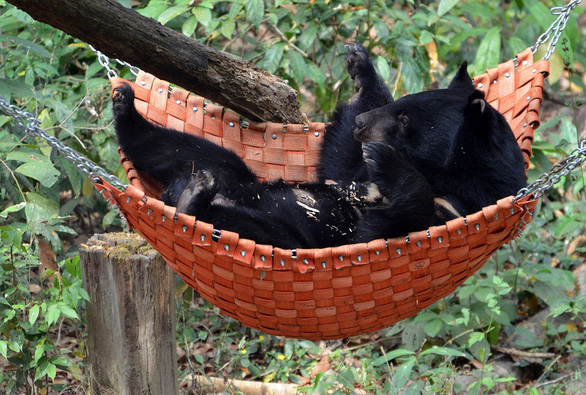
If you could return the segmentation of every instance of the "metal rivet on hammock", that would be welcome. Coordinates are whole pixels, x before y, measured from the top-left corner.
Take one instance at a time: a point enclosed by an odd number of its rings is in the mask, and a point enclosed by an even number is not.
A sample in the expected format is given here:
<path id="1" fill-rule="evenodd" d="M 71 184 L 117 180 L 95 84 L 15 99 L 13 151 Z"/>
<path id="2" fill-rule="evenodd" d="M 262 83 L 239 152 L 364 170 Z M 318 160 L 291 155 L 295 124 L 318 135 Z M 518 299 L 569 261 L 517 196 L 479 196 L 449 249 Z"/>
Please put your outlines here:
<path id="1" fill-rule="evenodd" d="M 215 116 L 211 116 L 211 119 L 216 120 L 216 117 Z"/>
<path id="2" fill-rule="evenodd" d="M 232 127 L 236 126 L 235 125 L 234 122 L 229 122 L 229 126 Z"/>
<path id="3" fill-rule="evenodd" d="M 224 247 L 225 250 L 228 251 L 229 251 L 230 247 L 229 244 L 225 244 Z"/>
<path id="4" fill-rule="evenodd" d="M 205 240 L 206 236 L 203 234 L 200 235 L 200 239 L 203 243 Z"/>
<path id="5" fill-rule="evenodd" d="M 184 234 L 187 230 L 189 228 L 185 225 L 183 225 L 182 227 Z"/>
<path id="6" fill-rule="evenodd" d="M 524 122 L 523 127 L 526 127 L 527 125 L 527 123 L 525 123 Z"/>
<path id="7" fill-rule="evenodd" d="M 506 72 L 505 75 L 505 77 L 509 78 L 510 77 L 510 73 Z"/>
<path id="8" fill-rule="evenodd" d="M 326 262 L 324 261 L 322 262 L 321 263 L 322 266 L 325 270 L 326 266 Z"/>
<path id="9" fill-rule="evenodd" d="M 337 257 L 339 258 L 338 259 L 341 261 L 345 260 L 343 259 L 345 258 L 341 255 Z"/>
<path id="10" fill-rule="evenodd" d="M 536 73 L 537 71 L 538 70 L 534 69 L 533 68 L 532 73 Z"/>
<path id="11" fill-rule="evenodd" d="M 302 262 L 306 265 L 310 264 L 309 263 L 308 259 L 303 259 Z"/>
<path id="12" fill-rule="evenodd" d="M 193 107 L 192 111 L 194 112 L 194 113 L 198 111 L 198 108 L 197 107 Z"/>
<path id="13" fill-rule="evenodd" d="M 266 256 L 265 255 L 261 255 L 260 258 L 261 261 L 265 262 L 266 260 Z"/>
<path id="14" fill-rule="evenodd" d="M 483 84 L 482 83 L 478 83 L 477 87 L 478 85 L 478 88 L 483 88 Z"/>
<path id="15" fill-rule="evenodd" d="M 180 105 L 181 104 L 181 100 L 176 100 L 176 104 Z"/>
<path id="16" fill-rule="evenodd" d="M 377 255 L 380 255 L 380 251 L 376 250 L 378 251 L 375 251 L 376 256 Z"/>
<path id="17" fill-rule="evenodd" d="M 241 251 L 241 253 L 240 253 L 242 257 L 245 257 L 246 255 L 246 251 Z M 261 259 L 262 261 L 262 258 Z"/>
<path id="18" fill-rule="evenodd" d="M 480 225 L 479 224 L 475 224 L 474 226 L 477 231 L 481 230 L 480 229 Z"/>
<path id="19" fill-rule="evenodd" d="M 528 61 L 524 60 L 522 63 L 523 66 L 526 66 L 528 63 Z"/>
<path id="20" fill-rule="evenodd" d="M 146 81 L 140 81 L 140 85 L 143 86 L 147 85 L 146 84 Z"/>
<path id="21" fill-rule="evenodd" d="M 357 258 L 358 262 L 361 262 L 362 260 L 362 259 L 361 255 L 358 255 Z"/>
<path id="22" fill-rule="evenodd" d="M 443 238 L 444 237 L 440 236 L 438 237 L 437 238 L 438 242 L 441 244 L 443 240 Z"/>
<path id="23" fill-rule="evenodd" d="M 421 241 L 417 241 L 416 244 L 418 247 L 421 247 L 421 243 L 422 245 Z"/>
<path id="24" fill-rule="evenodd" d="M 150 215 L 151 214 L 153 210 L 149 208 L 147 211 L 147 215 Z"/>
<path id="25" fill-rule="evenodd" d="M 528 101 L 532 100 L 531 99 L 531 97 L 529 96 L 525 99 Z"/>
<path id="26" fill-rule="evenodd" d="M 457 233 L 460 234 L 461 234 L 462 230 L 461 232 L 461 229 L 457 229 Z"/>
<path id="27" fill-rule="evenodd" d="M 401 248 L 396 248 L 396 251 L 398 255 L 401 255 Z"/>
<path id="28" fill-rule="evenodd" d="M 162 215 L 162 222 L 165 222 L 166 218 L 166 216 L 164 215 Z"/>
<path id="29" fill-rule="evenodd" d="M 283 266 L 284 268 L 285 264 L 285 260 L 281 259 L 280 262 L 281 266 Z"/>
<path id="30" fill-rule="evenodd" d="M 272 135 L 273 140 L 274 139 L 277 139 L 277 134 L 276 133 Z"/>
<path id="31" fill-rule="evenodd" d="M 495 79 L 493 82 L 493 84 L 496 84 L 498 81 Z"/>
<path id="32" fill-rule="evenodd" d="M 163 93 L 163 89 L 161 88 L 159 88 L 158 91 L 159 94 L 162 94 Z"/>
<path id="33" fill-rule="evenodd" d="M 319 132 L 315 132 L 314 135 L 315 137 L 319 137 Z"/>
<path id="34" fill-rule="evenodd" d="M 130 197 L 127 197 L 127 203 L 130 203 L 131 199 Z"/>

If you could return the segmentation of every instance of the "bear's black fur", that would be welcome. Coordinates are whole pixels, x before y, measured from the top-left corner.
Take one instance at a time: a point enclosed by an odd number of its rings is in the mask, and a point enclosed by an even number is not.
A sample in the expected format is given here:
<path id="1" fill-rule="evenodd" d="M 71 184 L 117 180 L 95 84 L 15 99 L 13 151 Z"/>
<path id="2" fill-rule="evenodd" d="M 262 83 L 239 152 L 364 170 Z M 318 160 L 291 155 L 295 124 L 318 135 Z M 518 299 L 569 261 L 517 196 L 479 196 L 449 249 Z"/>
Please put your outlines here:
<path id="1" fill-rule="evenodd" d="M 132 161 L 136 169 L 160 182 L 164 189 L 161 199 L 168 205 L 177 207 L 178 211 L 195 215 L 197 219 L 213 224 L 215 228 L 237 232 L 243 238 L 252 239 L 261 244 L 268 244 L 284 248 L 308 248 L 323 247 L 347 243 L 355 230 L 358 213 L 336 189 L 321 183 L 307 183 L 293 186 L 283 181 L 260 182 L 235 153 L 196 136 L 157 126 L 147 121 L 135 110 L 133 92 L 129 84 L 115 88 L 113 111 L 118 142 L 125 155 Z"/>
<path id="2" fill-rule="evenodd" d="M 358 226 L 358 240 L 363 241 L 397 234 L 396 229 L 421 230 L 456 216 L 470 214 L 507 196 L 514 195 L 526 185 L 525 166 L 521 151 L 504 117 L 487 103 L 482 92 L 476 90 L 466 70 L 466 62 L 462 65 L 448 88 L 408 95 L 395 101 L 381 79 L 377 76 L 366 49 L 361 44 L 349 42 L 348 69 L 355 82 L 357 92 L 349 103 L 339 108 L 327 128 L 321 154 L 320 181 L 332 180 L 341 184 L 370 182 L 376 184 L 384 202 L 363 210 L 363 218 Z"/>
<path id="3" fill-rule="evenodd" d="M 320 182 L 291 185 L 283 181 L 260 182 L 236 154 L 198 137 L 153 125 L 138 114 L 133 104 L 134 93 L 128 85 L 115 88 L 114 107 L 115 126 L 119 144 L 138 170 L 160 182 L 165 189 L 161 199 L 167 204 L 221 229 L 237 232 L 241 237 L 284 248 L 317 248 L 398 236 L 443 223 L 449 219 L 477 211 L 503 197 L 514 194 L 525 185 L 524 161 L 505 119 L 485 101 L 481 92 L 475 90 L 464 64 L 448 88 L 406 96 L 396 101 L 375 71 L 367 51 L 360 43 L 349 43 L 348 70 L 355 82 L 356 92 L 350 103 L 340 107 L 327 127 L 319 170 Z M 331 186 L 327 179 L 338 183 Z"/>

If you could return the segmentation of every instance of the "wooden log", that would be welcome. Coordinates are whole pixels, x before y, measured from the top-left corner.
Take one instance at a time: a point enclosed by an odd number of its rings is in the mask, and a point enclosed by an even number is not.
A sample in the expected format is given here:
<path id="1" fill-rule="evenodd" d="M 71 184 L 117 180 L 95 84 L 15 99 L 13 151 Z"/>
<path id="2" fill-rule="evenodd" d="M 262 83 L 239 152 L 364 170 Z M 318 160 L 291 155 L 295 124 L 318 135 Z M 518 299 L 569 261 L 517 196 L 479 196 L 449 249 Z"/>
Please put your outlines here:
<path id="1" fill-rule="evenodd" d="M 88 348 L 92 393 L 104 395 L 149 394 L 178 394 L 175 329 L 176 325 L 174 287 L 174 272 L 154 250 L 138 234 L 112 233 L 92 237 L 86 244 L 80 246 L 81 266 L 84 286 L 91 298 L 87 308 Z"/>
<path id="2" fill-rule="evenodd" d="M 292 123 L 304 123 L 299 109 L 298 94 L 287 82 L 241 59 L 206 46 L 130 9 L 124 7 L 114 0 L 8 0 L 8 2 L 26 12 L 38 21 L 46 23 L 90 44 L 111 58 L 120 58 L 141 69 L 227 107 L 252 120 Z"/>

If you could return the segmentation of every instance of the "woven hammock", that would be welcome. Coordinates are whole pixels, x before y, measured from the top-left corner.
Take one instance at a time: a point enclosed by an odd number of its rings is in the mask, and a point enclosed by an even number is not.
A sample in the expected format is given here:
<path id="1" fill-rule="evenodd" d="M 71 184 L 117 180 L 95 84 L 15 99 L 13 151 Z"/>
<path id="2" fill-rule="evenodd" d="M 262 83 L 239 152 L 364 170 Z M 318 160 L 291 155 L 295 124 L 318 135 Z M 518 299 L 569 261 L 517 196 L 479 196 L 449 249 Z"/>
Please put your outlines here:
<path id="1" fill-rule="evenodd" d="M 161 187 L 135 170 L 131 161 L 121 151 L 122 161 L 130 183 L 125 191 L 120 191 L 102 179 L 94 183 L 95 187 L 121 210 L 132 229 L 147 239 L 173 269 L 192 287 L 221 311 L 248 326 L 270 334 L 307 339 L 335 339 L 376 331 L 413 315 L 451 293 L 483 265 L 500 246 L 520 235 L 532 216 L 537 200 L 526 196 L 515 202 L 512 196 L 500 200 L 476 213 L 403 237 L 329 248 L 286 250 L 244 239 L 234 232 L 214 229 L 213 225 L 181 213 L 159 200 Z M 149 120 L 163 126 L 200 136 L 236 152 L 262 180 L 281 178 L 290 182 L 315 181 L 320 147 L 324 135 L 325 123 L 302 125 L 251 122 L 244 128 L 239 115 L 179 88 L 169 89 L 170 84 L 141 71 L 135 83 L 130 83 L 135 92 L 135 105 L 139 112 Z M 534 63 L 531 48 L 474 79 L 475 86 L 485 93 L 487 101 L 504 115 L 515 135 L 528 166 L 534 129 L 539 126 L 538 114 L 544 82 L 550 64 L 544 59 Z M 112 87 L 118 86 L 124 79 L 111 78 Z"/>

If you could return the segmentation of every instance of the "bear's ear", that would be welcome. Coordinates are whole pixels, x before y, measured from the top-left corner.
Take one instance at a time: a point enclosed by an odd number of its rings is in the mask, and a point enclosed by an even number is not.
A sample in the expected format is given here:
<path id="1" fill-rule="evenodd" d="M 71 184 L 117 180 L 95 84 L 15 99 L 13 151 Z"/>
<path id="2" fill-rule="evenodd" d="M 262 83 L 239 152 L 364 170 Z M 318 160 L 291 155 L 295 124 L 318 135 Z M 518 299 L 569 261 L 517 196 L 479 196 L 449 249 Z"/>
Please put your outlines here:
<path id="1" fill-rule="evenodd" d="M 490 104 L 487 103 L 483 92 L 476 90 L 474 90 L 468 98 L 468 102 L 465 111 L 465 117 L 473 128 L 479 133 L 482 133 L 490 129 L 492 124 L 492 114 L 489 108 Z"/>
<path id="2" fill-rule="evenodd" d="M 470 76 L 467 71 L 467 61 L 464 61 L 457 72 L 454 78 L 448 87 L 448 89 L 457 89 L 474 90 L 474 85 Z"/>
<path id="3" fill-rule="evenodd" d="M 477 116 L 482 117 L 486 113 L 488 103 L 485 101 L 484 94 L 480 91 L 475 91 L 468 97 L 468 111 Z"/>

